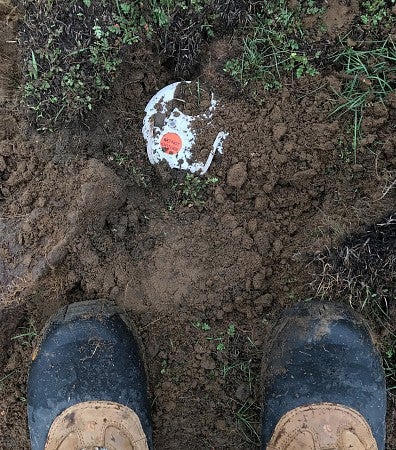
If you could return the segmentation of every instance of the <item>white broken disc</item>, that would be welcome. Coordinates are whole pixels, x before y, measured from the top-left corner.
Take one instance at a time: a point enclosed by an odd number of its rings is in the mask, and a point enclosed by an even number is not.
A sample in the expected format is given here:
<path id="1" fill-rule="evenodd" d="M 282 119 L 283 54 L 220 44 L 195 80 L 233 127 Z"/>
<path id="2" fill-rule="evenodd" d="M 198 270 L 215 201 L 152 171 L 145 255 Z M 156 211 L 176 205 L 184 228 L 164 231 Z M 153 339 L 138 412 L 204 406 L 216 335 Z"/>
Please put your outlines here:
<path id="1" fill-rule="evenodd" d="M 212 144 L 212 148 L 209 153 L 206 161 L 194 161 L 193 156 L 192 149 L 194 145 L 197 133 L 193 126 L 195 120 L 205 121 L 209 124 L 215 110 L 217 103 L 212 93 L 210 105 L 207 111 L 202 114 L 195 116 L 190 116 L 185 114 L 177 108 L 171 108 L 172 101 L 175 97 L 175 92 L 177 88 L 182 82 L 177 82 L 163 88 L 150 100 L 145 109 L 145 116 L 143 124 L 142 132 L 147 144 L 147 152 L 151 164 L 157 164 L 165 160 L 171 168 L 186 170 L 192 173 L 198 172 L 202 174 L 206 173 L 211 163 L 216 152 L 222 153 L 222 145 L 228 133 L 220 131 Z M 188 81 L 183 83 L 189 84 L 192 82 Z"/>

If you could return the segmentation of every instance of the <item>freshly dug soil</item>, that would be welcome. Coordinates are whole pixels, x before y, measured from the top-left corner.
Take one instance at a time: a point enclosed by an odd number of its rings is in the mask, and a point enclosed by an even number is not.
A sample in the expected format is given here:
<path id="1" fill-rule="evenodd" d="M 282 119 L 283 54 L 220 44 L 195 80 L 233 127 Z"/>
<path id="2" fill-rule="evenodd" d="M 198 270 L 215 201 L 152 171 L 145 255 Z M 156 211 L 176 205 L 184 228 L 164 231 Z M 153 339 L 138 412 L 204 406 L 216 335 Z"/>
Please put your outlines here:
<path id="1" fill-rule="evenodd" d="M 170 110 L 177 108 L 185 114 L 191 116 L 196 116 L 200 114 L 206 113 L 211 105 L 211 93 L 206 89 L 202 87 L 201 83 L 197 82 L 187 83 L 183 82 L 178 85 L 175 91 L 174 97 Z"/>
<path id="2" fill-rule="evenodd" d="M 19 75 L 12 8 L 0 6 L 0 51 L 2 62 L 0 84 L 0 280 L 1 306 L 0 449 L 29 449 L 26 415 L 26 379 L 35 333 L 60 306 L 85 299 L 108 298 L 122 306 L 137 322 L 145 347 L 157 449 L 256 448 L 260 409 L 260 356 L 280 311 L 299 300 L 314 297 L 312 255 L 340 242 L 345 236 L 394 211 L 394 189 L 384 194 L 395 166 L 395 104 L 375 105 L 365 119 L 364 131 L 372 137 L 358 153 L 356 165 L 341 159 L 341 143 L 349 140 L 344 118 L 328 117 L 334 106 L 334 91 L 342 84 L 337 73 L 302 79 L 276 92 L 262 93 L 262 106 L 249 102 L 221 72 L 229 40 L 217 41 L 208 47 L 202 65 L 201 79 L 223 103 L 217 124 L 230 133 L 221 156 L 217 154 L 208 173 L 220 181 L 208 190 L 205 205 L 169 207 L 181 173 L 149 166 L 141 130 L 145 105 L 157 90 L 175 80 L 150 49 L 138 45 L 129 52 L 107 101 L 82 124 L 75 124 L 54 133 L 39 134 L 31 128 L 19 103 L 18 83 Z M 395 448 L 396 430 L 388 428 L 389 449 Z M 387 143 L 375 152 L 369 142 Z"/>

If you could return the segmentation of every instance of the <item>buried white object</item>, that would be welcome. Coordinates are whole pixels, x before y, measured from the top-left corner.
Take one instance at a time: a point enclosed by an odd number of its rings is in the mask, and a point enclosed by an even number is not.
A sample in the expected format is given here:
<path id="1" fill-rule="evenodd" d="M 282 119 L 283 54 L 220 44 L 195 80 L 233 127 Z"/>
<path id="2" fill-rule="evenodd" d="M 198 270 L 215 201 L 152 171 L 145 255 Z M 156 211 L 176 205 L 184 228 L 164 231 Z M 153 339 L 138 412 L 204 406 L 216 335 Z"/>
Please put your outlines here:
<path id="1" fill-rule="evenodd" d="M 216 151 L 222 155 L 224 141 L 229 134 L 223 131 L 218 132 L 208 156 L 205 162 L 193 161 L 193 147 L 195 143 L 197 132 L 205 132 L 205 129 L 197 130 L 192 125 L 197 121 L 210 123 L 216 108 L 217 102 L 212 94 L 209 108 L 202 114 L 195 116 L 186 115 L 176 107 L 171 106 L 174 99 L 176 90 L 180 83 L 190 84 L 191 81 L 174 83 L 165 87 L 152 97 L 145 109 L 146 114 L 143 123 L 142 133 L 147 143 L 147 152 L 151 164 L 157 164 L 165 160 L 171 168 L 176 168 L 202 174 L 206 173 L 211 164 Z"/>

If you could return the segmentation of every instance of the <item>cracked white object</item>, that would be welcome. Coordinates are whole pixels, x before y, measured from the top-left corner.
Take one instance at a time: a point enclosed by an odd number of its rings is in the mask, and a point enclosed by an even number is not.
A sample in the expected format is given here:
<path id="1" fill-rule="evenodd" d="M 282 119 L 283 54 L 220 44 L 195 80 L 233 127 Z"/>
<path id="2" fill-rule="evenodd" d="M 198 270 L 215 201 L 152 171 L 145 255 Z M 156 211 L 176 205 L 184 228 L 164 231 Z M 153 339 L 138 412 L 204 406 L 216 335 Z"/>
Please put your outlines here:
<path id="1" fill-rule="evenodd" d="M 222 154 L 224 141 L 229 134 L 221 130 L 217 135 L 207 158 L 205 162 L 198 161 L 194 161 L 192 155 L 192 150 L 196 137 L 196 130 L 194 130 L 192 125 L 197 119 L 206 121 L 209 124 L 216 108 L 217 102 L 212 94 L 209 108 L 205 113 L 195 116 L 190 116 L 185 114 L 177 108 L 167 109 L 174 97 L 178 85 L 182 82 L 177 82 L 163 88 L 150 100 L 145 109 L 146 114 L 144 119 L 142 132 L 147 144 L 147 152 L 151 164 L 157 164 L 162 161 L 166 161 L 170 167 L 188 171 L 192 173 L 198 173 L 202 174 L 206 173 L 212 162 L 214 156 L 217 152 Z M 189 81 L 182 83 L 192 83 Z M 159 116 L 160 120 L 156 120 Z"/>

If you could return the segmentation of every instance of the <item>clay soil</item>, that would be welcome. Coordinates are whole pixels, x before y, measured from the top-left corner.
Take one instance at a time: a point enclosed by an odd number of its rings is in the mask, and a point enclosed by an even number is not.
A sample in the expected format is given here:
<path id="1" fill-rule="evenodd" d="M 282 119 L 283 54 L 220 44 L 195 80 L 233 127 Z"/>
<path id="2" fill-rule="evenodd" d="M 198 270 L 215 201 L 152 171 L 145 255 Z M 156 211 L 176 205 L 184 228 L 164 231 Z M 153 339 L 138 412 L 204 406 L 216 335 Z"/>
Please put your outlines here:
<path id="1" fill-rule="evenodd" d="M 43 135 L 34 130 L 20 102 L 20 74 L 14 12 L 0 1 L 0 267 L 1 319 L 0 386 L 0 449 L 29 449 L 26 409 L 26 379 L 35 333 L 60 306 L 85 299 L 108 298 L 123 307 L 136 322 L 144 343 L 152 403 L 155 445 L 162 449 L 257 449 L 260 411 L 260 360 L 279 312 L 294 302 L 314 297 L 315 266 L 311 263 L 315 254 L 392 212 L 395 204 L 394 191 L 383 194 L 395 162 L 396 103 L 391 98 L 385 106 L 373 104 L 362 127 L 371 140 L 388 144 L 375 153 L 362 146 L 356 164 L 341 159 L 340 141 L 349 139 L 343 118 L 328 115 L 334 108 L 334 90 L 340 90 L 341 80 L 335 72 L 288 83 L 279 92 L 263 93 L 261 106 L 251 101 L 223 74 L 222 67 L 234 44 L 230 37 L 212 42 L 204 51 L 200 77 L 222 100 L 223 107 L 216 123 L 229 133 L 222 155 L 216 155 L 208 174 L 220 180 L 207 190 L 204 204 L 182 204 L 175 200 L 175 187 L 181 180 L 179 173 L 149 166 L 141 130 L 145 104 L 158 89 L 175 80 L 148 46 L 140 45 L 130 50 L 108 98 L 86 120 Z M 388 426 L 389 448 L 394 448 L 396 430 Z M 121 154 L 129 164 L 119 164 Z"/>

